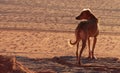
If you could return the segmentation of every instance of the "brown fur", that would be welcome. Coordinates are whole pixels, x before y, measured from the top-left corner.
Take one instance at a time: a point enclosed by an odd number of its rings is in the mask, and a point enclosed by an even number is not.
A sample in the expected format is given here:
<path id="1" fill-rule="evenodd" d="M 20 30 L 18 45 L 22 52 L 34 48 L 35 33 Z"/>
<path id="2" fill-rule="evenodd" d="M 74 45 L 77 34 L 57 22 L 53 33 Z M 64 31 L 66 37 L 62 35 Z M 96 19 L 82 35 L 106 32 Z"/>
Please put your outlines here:
<path id="1" fill-rule="evenodd" d="M 76 41 L 72 43 L 70 40 L 70 44 L 73 45 L 77 45 L 76 56 L 79 64 L 82 64 L 80 62 L 81 56 L 83 51 L 86 46 L 87 39 L 88 41 L 89 55 L 88 58 L 94 59 L 95 58 L 94 55 L 94 51 L 97 40 L 97 37 L 99 33 L 98 26 L 98 19 L 89 11 L 91 10 L 85 10 L 83 11 L 82 11 L 80 15 L 76 17 L 77 20 L 81 20 L 86 19 L 86 20 L 80 22 L 75 30 Z M 90 48 L 90 37 L 93 37 L 94 38 L 92 50 L 91 52 Z M 82 47 L 80 51 L 79 55 L 78 57 L 78 53 L 79 43 L 81 39 L 82 41 Z"/>

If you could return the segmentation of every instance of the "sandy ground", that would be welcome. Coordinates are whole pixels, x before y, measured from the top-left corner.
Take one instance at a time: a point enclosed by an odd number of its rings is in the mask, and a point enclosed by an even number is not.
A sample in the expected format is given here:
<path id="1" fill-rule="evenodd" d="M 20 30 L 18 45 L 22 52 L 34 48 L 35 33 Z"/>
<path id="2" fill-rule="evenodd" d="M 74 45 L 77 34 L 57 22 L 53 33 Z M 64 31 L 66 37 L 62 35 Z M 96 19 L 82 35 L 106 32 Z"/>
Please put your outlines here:
<path id="1" fill-rule="evenodd" d="M 70 39 L 74 41 L 75 41 L 74 33 L 66 32 L 54 32 L 44 31 L 46 32 L 37 31 L 23 30 L 5 30 L 5 29 L 0 31 L 0 39 L 1 53 L 3 52 L 7 52 L 12 54 L 16 54 L 18 51 L 18 55 L 20 53 L 24 53 L 21 55 L 27 55 L 27 53 L 31 53 L 33 55 L 29 55 L 27 56 L 34 57 L 44 58 L 47 57 L 53 57 L 53 55 L 57 56 L 70 55 L 74 55 L 76 47 L 76 46 L 71 47 L 68 43 Z M 119 43 L 120 38 L 119 35 L 109 34 L 109 32 L 106 36 L 104 33 L 98 36 L 98 40 L 97 45 L 95 51 L 97 56 L 103 57 L 105 56 L 118 57 L 118 59 L 120 55 L 118 50 L 120 50 L 119 48 L 120 42 Z M 92 44 L 92 37 L 91 39 L 91 46 Z M 37 56 L 33 56 L 36 54 L 37 54 Z M 87 48 L 85 51 L 87 52 Z M 41 56 L 38 56 L 39 55 Z"/>
<path id="2" fill-rule="evenodd" d="M 68 44 L 68 42 L 71 38 L 73 41 L 75 40 L 74 33 L 66 32 L 58 32 L 40 31 L 21 30 L 6 30 L 8 29 L 0 30 L 0 50 L 1 54 L 10 55 L 16 56 L 17 60 L 23 63 L 23 65 L 27 66 L 29 69 L 37 71 L 45 70 L 49 69 L 54 71 L 57 72 L 68 72 L 72 73 L 77 72 L 98 72 L 98 70 L 101 72 L 109 72 L 107 71 L 113 72 L 117 71 L 120 69 L 119 60 L 120 56 L 119 52 L 120 48 L 120 41 L 119 43 L 120 38 L 119 35 L 105 34 L 103 33 L 98 36 L 98 40 L 95 51 L 95 54 L 98 59 L 94 60 L 90 60 L 84 59 L 87 57 L 88 53 L 87 47 L 84 51 L 83 57 L 82 61 L 85 66 L 86 67 L 78 67 L 76 63 L 75 54 L 76 46 L 70 47 Z M 92 38 L 91 39 L 92 41 Z"/>
<path id="3" fill-rule="evenodd" d="M 120 52 L 119 54 L 120 48 L 120 20 L 119 22 L 120 16 L 120 1 L 118 0 L 99 0 L 101 1 L 93 0 L 63 0 L 11 0 L 0 0 L 0 55 L 2 55 L 15 56 L 17 60 L 18 61 L 31 70 L 43 73 L 50 73 L 48 72 L 55 73 L 119 73 L 120 71 Z M 86 58 L 88 54 L 88 51 L 87 46 L 84 51 L 82 61 L 83 65 L 84 66 L 80 67 L 75 63 L 77 62 L 75 56 L 76 46 L 71 47 L 68 43 L 69 40 L 75 41 L 74 30 L 79 22 L 75 20 L 75 18 L 80 12 L 83 8 L 90 8 L 94 14 L 99 20 L 100 28 L 100 34 L 98 37 L 98 39 L 95 50 L 95 56 L 98 58 L 95 60 L 87 60 Z M 81 48 L 81 43 L 80 46 Z"/>

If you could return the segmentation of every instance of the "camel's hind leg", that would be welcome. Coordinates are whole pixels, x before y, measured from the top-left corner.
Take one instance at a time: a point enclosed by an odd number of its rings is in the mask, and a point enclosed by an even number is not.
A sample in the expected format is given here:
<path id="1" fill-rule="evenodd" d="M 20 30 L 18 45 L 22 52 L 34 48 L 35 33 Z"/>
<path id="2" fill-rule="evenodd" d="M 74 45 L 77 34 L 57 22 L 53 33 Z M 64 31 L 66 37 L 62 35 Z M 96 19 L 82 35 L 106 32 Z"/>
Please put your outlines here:
<path id="1" fill-rule="evenodd" d="M 76 57 L 78 61 L 79 59 L 77 58 L 79 58 L 78 54 L 79 44 L 81 38 L 80 37 L 78 32 L 77 31 L 76 36 L 77 46 L 76 53 Z"/>
<path id="2" fill-rule="evenodd" d="M 78 53 L 79 45 L 79 41 L 77 44 L 76 56 L 76 57 L 78 61 Z"/>
<path id="3" fill-rule="evenodd" d="M 90 45 L 90 38 L 88 38 L 88 53 L 89 51 L 88 59 L 91 59 L 91 55 L 93 54 L 91 54 Z"/>
<path id="4" fill-rule="evenodd" d="M 95 36 L 94 38 L 92 50 L 92 59 L 95 59 L 94 52 L 95 47 L 97 40 L 97 38 Z"/>
<path id="5" fill-rule="evenodd" d="M 81 48 L 78 61 L 79 65 L 81 65 L 81 61 L 80 63 L 82 53 L 86 45 L 86 39 L 82 40 L 82 48 Z"/>

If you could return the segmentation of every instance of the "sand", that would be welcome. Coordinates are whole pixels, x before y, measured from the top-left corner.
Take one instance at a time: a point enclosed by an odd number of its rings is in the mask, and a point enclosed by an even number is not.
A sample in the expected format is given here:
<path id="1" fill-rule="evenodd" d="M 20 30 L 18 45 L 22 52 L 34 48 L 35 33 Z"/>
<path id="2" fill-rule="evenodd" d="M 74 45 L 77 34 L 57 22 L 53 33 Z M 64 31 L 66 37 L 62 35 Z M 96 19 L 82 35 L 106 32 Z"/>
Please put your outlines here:
<path id="1" fill-rule="evenodd" d="M 15 57 L 16 61 L 18 62 L 24 67 L 31 71 L 33 71 L 39 73 L 119 73 L 120 71 L 120 52 L 119 54 L 120 48 L 120 24 L 120 20 L 119 22 L 120 17 L 119 15 L 120 1 L 112 0 L 102 0 L 98 1 L 94 0 L 91 1 L 87 0 L 75 0 L 77 1 L 71 0 L 50 0 L 17 0 L 0 0 L 0 55 L 10 56 Z M 76 47 L 77 46 L 72 47 L 68 44 L 69 40 L 75 41 L 75 39 L 74 30 L 79 22 L 75 20 L 75 17 L 80 13 L 83 8 L 90 8 L 94 14 L 99 20 L 100 34 L 99 34 L 95 50 L 95 55 L 97 59 L 95 60 L 89 60 L 85 58 L 88 56 L 88 47 L 85 48 L 82 57 L 81 61 L 82 63 L 82 67 L 78 66 L 75 55 Z M 91 40 L 92 42 L 92 37 Z M 81 48 L 81 43 L 80 46 Z"/>

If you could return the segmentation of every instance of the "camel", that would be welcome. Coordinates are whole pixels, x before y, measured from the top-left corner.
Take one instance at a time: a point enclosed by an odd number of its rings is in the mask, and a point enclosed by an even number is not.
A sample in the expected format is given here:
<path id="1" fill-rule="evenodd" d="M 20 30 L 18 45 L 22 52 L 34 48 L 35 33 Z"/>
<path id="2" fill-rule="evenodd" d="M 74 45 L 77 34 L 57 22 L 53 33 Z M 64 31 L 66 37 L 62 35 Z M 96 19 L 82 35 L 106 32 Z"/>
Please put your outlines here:
<path id="1" fill-rule="evenodd" d="M 71 42 L 71 41 L 70 39 L 70 44 L 73 45 L 77 45 L 76 55 L 78 62 L 79 65 L 81 65 L 81 61 L 80 63 L 82 53 L 84 49 L 86 46 L 86 42 L 88 41 L 89 56 L 87 57 L 90 59 L 95 59 L 94 55 L 94 51 L 97 40 L 97 36 L 99 35 L 98 23 L 98 19 L 93 15 L 90 9 L 86 9 L 82 11 L 79 16 L 76 17 L 76 20 L 81 20 L 81 21 L 78 25 L 75 30 L 76 41 L 75 42 Z M 78 53 L 79 43 L 81 39 L 82 41 L 82 46 L 80 52 L 78 57 Z M 93 42 L 92 51 L 90 48 L 90 37 L 93 37 Z"/>

